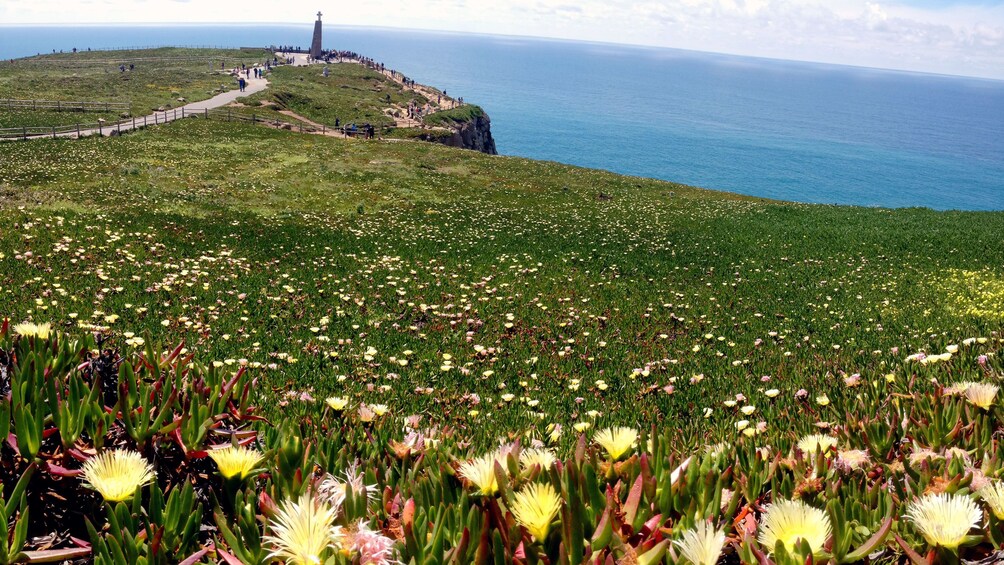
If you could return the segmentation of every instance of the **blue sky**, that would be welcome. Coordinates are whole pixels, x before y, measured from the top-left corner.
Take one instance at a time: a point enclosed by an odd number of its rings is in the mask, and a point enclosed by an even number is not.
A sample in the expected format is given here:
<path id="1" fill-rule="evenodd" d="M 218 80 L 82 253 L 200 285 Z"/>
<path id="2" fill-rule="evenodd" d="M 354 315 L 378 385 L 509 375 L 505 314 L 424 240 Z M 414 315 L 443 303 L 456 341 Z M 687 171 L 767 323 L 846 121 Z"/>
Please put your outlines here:
<path id="1" fill-rule="evenodd" d="M 179 22 L 238 22 L 310 23 L 319 9 L 325 13 L 325 20 L 331 23 L 534 36 L 671 47 L 747 55 L 1004 79 L 1004 0 L 687 0 L 367 0 L 360 2 L 333 2 L 329 0 L 285 0 L 279 4 L 257 0 L 78 0 L 71 2 L 48 0 L 0 0 L 0 24 L 38 23 Z"/>

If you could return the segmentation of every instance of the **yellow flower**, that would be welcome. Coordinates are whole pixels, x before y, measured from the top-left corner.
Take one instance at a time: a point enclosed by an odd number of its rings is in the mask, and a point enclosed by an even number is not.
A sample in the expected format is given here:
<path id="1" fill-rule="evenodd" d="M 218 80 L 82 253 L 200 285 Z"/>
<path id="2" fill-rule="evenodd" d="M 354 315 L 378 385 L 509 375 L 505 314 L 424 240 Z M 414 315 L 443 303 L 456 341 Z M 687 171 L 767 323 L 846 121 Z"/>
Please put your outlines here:
<path id="1" fill-rule="evenodd" d="M 373 404 L 369 406 L 373 412 L 379 417 L 385 415 L 388 411 L 387 405 L 383 404 Z"/>
<path id="2" fill-rule="evenodd" d="M 905 514 L 931 546 L 940 546 L 954 551 L 965 539 L 971 529 L 978 527 L 982 519 L 982 513 L 976 504 L 968 496 L 944 494 L 928 494 L 910 504 Z"/>
<path id="3" fill-rule="evenodd" d="M 758 541 L 772 552 L 779 540 L 788 552 L 793 551 L 797 543 L 803 540 L 808 543 L 813 553 L 820 551 L 831 533 L 831 523 L 825 512 L 808 505 L 798 500 L 783 500 L 769 505 L 761 521 L 761 530 Z"/>
<path id="4" fill-rule="evenodd" d="M 349 403 L 349 398 L 344 396 L 342 397 L 330 397 L 326 399 L 326 403 L 332 410 L 337 411 L 343 411 Z"/>
<path id="5" fill-rule="evenodd" d="M 554 455 L 549 449 L 543 449 L 529 448 L 521 451 L 520 456 L 520 463 L 524 470 L 530 470 L 534 465 L 539 465 L 542 471 L 547 471 L 556 460 Z"/>
<path id="6" fill-rule="evenodd" d="M 995 481 L 986 485 L 977 491 L 979 495 L 987 504 L 998 519 L 1004 520 L 1004 484 L 1000 481 Z"/>
<path id="7" fill-rule="evenodd" d="M 631 428 L 625 427 L 606 428 L 596 433 L 594 437 L 594 441 L 604 448 L 611 459 L 615 461 L 619 460 L 633 448 L 638 438 L 638 431 Z"/>
<path id="8" fill-rule="evenodd" d="M 478 458 L 462 463 L 458 469 L 458 474 L 463 478 L 475 485 L 482 496 L 493 496 L 498 490 L 498 486 L 495 474 L 495 467 L 496 459 L 495 454 L 490 453 Z"/>
<path id="9" fill-rule="evenodd" d="M 297 502 L 287 499 L 268 524 L 272 534 L 263 537 L 263 541 L 274 548 L 267 558 L 277 557 L 290 565 L 317 565 L 323 562 L 322 556 L 330 550 L 338 548 L 342 537 L 341 528 L 334 525 L 336 514 L 335 507 L 326 502 L 314 499 L 309 493 L 304 493 Z"/>
<path id="10" fill-rule="evenodd" d="M 122 450 L 104 452 L 87 460 L 83 465 L 81 477 L 87 487 L 99 492 L 106 502 L 119 502 L 131 499 L 137 488 L 148 484 L 154 480 L 155 473 L 152 467 L 138 452 Z"/>
<path id="11" fill-rule="evenodd" d="M 797 445 L 798 449 L 807 455 L 813 455 L 817 452 L 829 453 L 830 449 L 837 445 L 838 440 L 830 436 L 819 434 L 813 434 L 805 437 L 800 440 Z"/>
<path id="12" fill-rule="evenodd" d="M 998 386 L 987 383 L 973 383 L 968 386 L 965 391 L 966 399 L 972 404 L 984 410 L 991 408 L 994 403 L 995 398 L 999 390 Z"/>
<path id="13" fill-rule="evenodd" d="M 673 542 L 680 550 L 686 560 L 695 565 L 715 565 L 717 562 L 725 543 L 726 536 L 723 530 L 715 529 L 712 524 L 706 521 L 701 521 L 692 529 L 685 531 L 681 540 L 677 540 Z"/>
<path id="14" fill-rule="evenodd" d="M 41 339 L 47 339 L 52 332 L 50 323 L 37 324 L 28 322 L 26 322 L 16 325 L 12 328 L 19 336 L 26 337 L 35 337 Z"/>
<path id="15" fill-rule="evenodd" d="M 228 446 L 221 449 L 210 450 L 208 454 L 217 464 L 220 474 L 228 480 L 238 476 L 242 481 L 252 472 L 261 461 L 263 456 L 261 452 L 240 446 Z"/>
<path id="16" fill-rule="evenodd" d="M 520 492 L 515 494 L 515 499 L 511 509 L 513 515 L 517 523 L 524 527 L 538 542 L 543 542 L 547 537 L 551 523 L 557 515 L 561 506 L 561 500 L 550 484 L 533 484 L 525 486 Z"/>
<path id="17" fill-rule="evenodd" d="M 581 433 L 586 431 L 592 427 L 592 423 L 583 421 L 577 423 L 573 425 L 573 429 L 578 432 Z"/>
<path id="18" fill-rule="evenodd" d="M 827 395 L 823 394 L 825 395 L 820 395 L 816 397 L 816 401 L 818 405 L 822 406 L 826 406 L 830 404 L 830 401 Z"/>

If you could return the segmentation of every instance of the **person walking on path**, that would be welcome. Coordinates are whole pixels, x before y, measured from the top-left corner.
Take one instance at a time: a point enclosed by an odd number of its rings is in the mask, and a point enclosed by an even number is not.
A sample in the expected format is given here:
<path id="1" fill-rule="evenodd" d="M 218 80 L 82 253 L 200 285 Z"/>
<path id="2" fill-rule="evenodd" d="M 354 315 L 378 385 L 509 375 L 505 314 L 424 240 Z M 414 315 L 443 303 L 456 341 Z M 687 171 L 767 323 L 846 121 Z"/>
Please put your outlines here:
<path id="1" fill-rule="evenodd" d="M 243 78 L 239 78 L 239 88 L 241 92 L 244 92 L 246 87 L 246 80 L 242 77 Z"/>

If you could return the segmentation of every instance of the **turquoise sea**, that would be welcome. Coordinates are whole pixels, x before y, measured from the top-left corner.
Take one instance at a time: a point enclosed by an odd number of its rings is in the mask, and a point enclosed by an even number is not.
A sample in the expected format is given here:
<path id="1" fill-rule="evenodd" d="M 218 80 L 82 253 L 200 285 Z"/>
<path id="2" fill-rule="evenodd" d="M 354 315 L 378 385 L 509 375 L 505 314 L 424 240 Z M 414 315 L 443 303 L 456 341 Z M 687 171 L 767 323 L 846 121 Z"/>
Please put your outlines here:
<path id="1" fill-rule="evenodd" d="M 796 201 L 894 207 L 923 206 L 939 209 L 1004 210 L 1004 81 L 999 81 L 750 58 L 667 49 L 508 37 L 327 26 L 324 47 L 361 52 L 413 77 L 485 107 L 492 119 L 492 127 L 500 153 L 562 162 L 753 195 Z M 308 45 L 311 25 L 157 26 L 0 27 L 0 58 L 13 58 L 61 49 L 175 45 L 252 46 L 271 44 Z"/>

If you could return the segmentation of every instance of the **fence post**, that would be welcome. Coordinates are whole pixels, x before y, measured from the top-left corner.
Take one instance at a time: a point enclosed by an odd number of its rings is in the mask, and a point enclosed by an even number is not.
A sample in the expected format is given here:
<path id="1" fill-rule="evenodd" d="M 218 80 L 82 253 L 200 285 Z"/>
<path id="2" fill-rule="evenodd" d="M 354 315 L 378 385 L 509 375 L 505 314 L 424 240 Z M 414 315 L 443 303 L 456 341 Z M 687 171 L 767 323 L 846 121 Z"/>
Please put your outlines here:
<path id="1" fill-rule="evenodd" d="M 132 129 L 135 130 L 136 128 L 136 121 L 135 117 L 133 117 L 132 122 Z"/>
<path id="2" fill-rule="evenodd" d="M 322 125 L 322 135 L 325 135 L 326 133 L 326 127 L 323 123 Z"/>
<path id="3" fill-rule="evenodd" d="M 208 121 L 209 117 L 208 111 L 209 112 L 208 106 L 205 110 L 205 117 Z"/>
<path id="4" fill-rule="evenodd" d="M 177 109 L 175 109 L 173 115 L 174 113 L 174 120 L 177 120 Z"/>
<path id="5" fill-rule="evenodd" d="M 252 117 L 252 123 L 256 123 L 256 116 L 253 112 Z"/>
<path id="6" fill-rule="evenodd" d="M 33 111 L 36 110 L 36 102 L 33 98 L 32 103 L 32 107 Z"/>
<path id="7" fill-rule="evenodd" d="M 227 119 L 228 122 L 232 121 L 231 120 L 231 110 L 232 109 L 228 108 Z"/>
<path id="8" fill-rule="evenodd" d="M 147 116 L 144 116 L 143 119 L 143 123 L 144 129 L 147 125 Z"/>
<path id="9" fill-rule="evenodd" d="M 57 111 L 61 111 L 61 101 L 57 101 Z"/>
<path id="10" fill-rule="evenodd" d="M 56 139 L 56 129 L 54 125 L 52 128 L 52 135 L 53 139 Z"/>
<path id="11" fill-rule="evenodd" d="M 109 103 L 106 102 L 105 105 L 105 111 L 108 112 L 109 110 Z"/>
<path id="12" fill-rule="evenodd" d="M 79 139 L 81 137 L 80 124 L 78 123 L 76 124 L 77 134 L 77 139 Z"/>
<path id="13" fill-rule="evenodd" d="M 301 121 L 299 124 L 299 133 L 303 133 L 303 124 Z"/>
<path id="14" fill-rule="evenodd" d="M 185 107 L 182 107 L 182 117 L 184 120 L 185 116 Z"/>
<path id="15" fill-rule="evenodd" d="M 98 124 L 99 128 L 99 136 L 103 136 L 103 127 L 101 122 L 99 120 Z"/>

